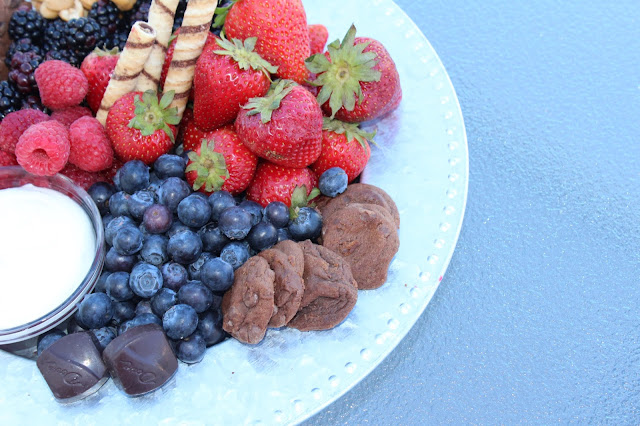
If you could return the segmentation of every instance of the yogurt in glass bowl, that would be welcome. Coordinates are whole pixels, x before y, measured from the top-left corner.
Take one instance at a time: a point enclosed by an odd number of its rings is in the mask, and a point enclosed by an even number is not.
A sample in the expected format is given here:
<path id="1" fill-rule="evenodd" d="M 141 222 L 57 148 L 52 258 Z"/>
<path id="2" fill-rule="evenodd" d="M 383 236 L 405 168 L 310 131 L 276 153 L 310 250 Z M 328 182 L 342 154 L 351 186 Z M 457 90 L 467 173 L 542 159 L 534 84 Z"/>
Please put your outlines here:
<path id="1" fill-rule="evenodd" d="M 79 302 L 93 289 L 101 274 L 106 250 L 101 216 L 91 197 L 81 188 L 64 176 L 35 176 L 16 166 L 0 168 L 0 295 L 0 349 L 11 350 L 17 348 L 28 352 L 34 348 L 37 336 L 60 325 L 74 313 Z"/>

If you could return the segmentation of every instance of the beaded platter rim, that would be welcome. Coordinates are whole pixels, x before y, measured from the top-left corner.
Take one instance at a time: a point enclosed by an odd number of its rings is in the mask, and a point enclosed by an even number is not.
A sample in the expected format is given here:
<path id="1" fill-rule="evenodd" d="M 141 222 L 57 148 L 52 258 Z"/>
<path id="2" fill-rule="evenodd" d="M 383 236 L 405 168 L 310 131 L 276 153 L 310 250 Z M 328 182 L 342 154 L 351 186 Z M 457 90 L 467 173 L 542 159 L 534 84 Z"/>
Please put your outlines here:
<path id="1" fill-rule="evenodd" d="M 387 283 L 381 289 L 360 292 L 356 307 L 344 322 L 332 330 L 305 333 L 290 329 L 269 330 L 263 342 L 252 347 L 232 340 L 209 349 L 203 362 L 189 366 L 182 364 L 173 379 L 160 390 L 138 398 L 128 398 L 110 381 L 95 394 L 73 404 L 60 404 L 55 401 L 33 362 L 0 351 L 0 407 L 11 407 L 0 411 L 0 423 L 11 424 L 28 419 L 34 424 L 51 422 L 92 424 L 177 423 L 200 424 L 204 423 L 283 424 L 299 423 L 336 401 L 376 368 L 404 337 L 423 313 L 442 279 L 454 251 L 461 228 L 467 201 L 469 166 L 467 139 L 461 109 L 451 81 L 434 49 L 412 20 L 392 0 L 327 0 L 321 3 L 303 0 L 309 24 L 323 23 L 329 28 L 330 40 L 341 38 L 353 22 L 358 29 L 358 35 L 376 38 L 386 46 L 397 64 L 403 87 L 403 101 L 398 109 L 380 121 L 364 127 L 378 132 L 370 161 L 361 179 L 365 182 L 379 186 L 388 192 L 397 203 L 401 215 L 400 248 L 390 267 Z M 336 17 L 330 12 L 339 6 L 342 12 Z"/>

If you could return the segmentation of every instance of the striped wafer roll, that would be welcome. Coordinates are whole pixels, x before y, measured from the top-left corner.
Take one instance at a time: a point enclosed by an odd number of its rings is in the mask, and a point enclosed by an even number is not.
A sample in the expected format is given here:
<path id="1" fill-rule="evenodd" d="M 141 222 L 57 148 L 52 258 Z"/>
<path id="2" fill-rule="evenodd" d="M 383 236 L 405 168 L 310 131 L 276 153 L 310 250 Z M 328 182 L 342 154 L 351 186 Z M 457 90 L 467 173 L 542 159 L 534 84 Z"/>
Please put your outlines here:
<path id="1" fill-rule="evenodd" d="M 168 45 L 179 0 L 152 0 L 150 7 L 147 21 L 156 31 L 156 41 L 145 64 L 142 72 L 138 79 L 136 87 L 137 91 L 157 90 L 160 80 L 161 72 L 165 58 Z"/>
<path id="2" fill-rule="evenodd" d="M 143 69 L 146 61 L 153 46 L 156 36 L 156 31 L 147 23 L 139 21 L 133 25 L 124 48 L 121 53 L 115 68 L 111 76 L 96 117 L 104 126 L 110 109 L 119 98 L 135 89 L 137 80 Z"/>
<path id="3" fill-rule="evenodd" d="M 177 107 L 179 117 L 181 117 L 186 106 L 194 75 L 196 62 L 202 52 L 217 4 L 217 0 L 190 0 L 187 4 L 181 28 L 176 43 L 171 63 L 167 75 L 163 89 L 165 93 L 172 90 L 176 93 L 170 107 Z"/>

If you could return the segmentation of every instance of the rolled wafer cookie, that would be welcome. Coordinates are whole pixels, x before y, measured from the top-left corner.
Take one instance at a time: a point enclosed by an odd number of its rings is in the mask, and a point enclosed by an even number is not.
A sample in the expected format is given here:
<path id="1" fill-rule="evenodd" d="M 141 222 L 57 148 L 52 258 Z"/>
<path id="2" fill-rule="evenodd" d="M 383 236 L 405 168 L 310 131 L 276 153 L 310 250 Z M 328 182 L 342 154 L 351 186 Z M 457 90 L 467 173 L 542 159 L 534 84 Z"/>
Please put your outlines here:
<path id="1" fill-rule="evenodd" d="M 175 45 L 172 59 L 163 88 L 164 93 L 172 90 L 176 93 L 169 107 L 177 107 L 179 117 L 181 118 L 186 106 L 194 75 L 196 62 L 204 47 L 217 4 L 217 0 L 190 0 L 185 11 L 182 25 Z"/>
<path id="2" fill-rule="evenodd" d="M 152 48 L 143 70 L 138 79 L 136 85 L 136 91 L 157 90 L 160 80 L 161 72 L 165 59 L 167 49 L 179 0 L 152 0 L 150 7 L 147 21 L 156 31 L 156 40 Z"/>
<path id="3" fill-rule="evenodd" d="M 143 69 L 146 61 L 153 46 L 156 36 L 156 32 L 152 26 L 144 22 L 138 21 L 133 25 L 124 48 L 121 53 L 104 94 L 99 110 L 97 111 L 96 118 L 105 126 L 108 113 L 110 109 L 119 98 L 135 89 L 137 80 Z"/>

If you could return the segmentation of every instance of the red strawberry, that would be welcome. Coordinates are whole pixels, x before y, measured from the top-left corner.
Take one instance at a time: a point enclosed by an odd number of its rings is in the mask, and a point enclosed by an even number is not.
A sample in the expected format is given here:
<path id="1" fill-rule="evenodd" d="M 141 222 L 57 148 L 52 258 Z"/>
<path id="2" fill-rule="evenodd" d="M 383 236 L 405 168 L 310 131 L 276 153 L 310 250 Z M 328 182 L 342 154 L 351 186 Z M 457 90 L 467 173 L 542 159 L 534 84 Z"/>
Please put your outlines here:
<path id="1" fill-rule="evenodd" d="M 345 171 L 348 177 L 348 182 L 351 182 L 362 172 L 368 161 L 371 153 L 369 143 L 373 138 L 376 133 L 368 133 L 363 131 L 354 123 L 347 123 L 325 117 L 323 128 L 323 135 L 322 150 L 320 155 L 316 162 L 310 166 L 317 176 L 321 176 L 327 169 L 334 167 L 340 167 Z"/>
<path id="2" fill-rule="evenodd" d="M 84 58 L 80 68 L 88 80 L 88 91 L 86 97 L 87 102 L 94 115 L 98 111 L 105 91 L 110 79 L 112 73 L 116 65 L 119 58 L 119 52 L 117 46 L 114 49 L 107 51 L 97 48 Z"/>
<path id="3" fill-rule="evenodd" d="M 320 24 L 313 25 L 309 25 L 308 27 L 310 39 L 310 54 L 312 55 L 316 54 L 323 53 L 329 34 L 327 29 L 324 25 Z"/>
<path id="4" fill-rule="evenodd" d="M 277 68 L 272 66 L 253 51 L 256 42 L 256 38 L 248 38 L 244 43 L 240 40 L 235 39 L 231 41 L 217 38 L 216 43 L 212 43 L 205 47 L 196 64 L 194 83 L 194 119 L 197 126 L 203 130 L 212 130 L 233 121 L 236 117 L 240 109 L 250 98 L 265 96 L 271 84 L 269 73 L 275 73 Z"/>
<path id="5" fill-rule="evenodd" d="M 317 76 L 313 83 L 322 87 L 318 95 L 318 102 L 323 105 L 324 112 L 343 121 L 352 122 L 360 122 L 375 119 L 395 109 L 401 101 L 402 95 L 399 77 L 395 64 L 387 51 L 381 43 L 369 38 L 355 38 L 356 30 L 352 25 L 341 44 L 337 39 L 328 46 L 329 51 L 323 55 L 317 54 L 307 59 L 306 63 L 309 70 Z"/>
<path id="6" fill-rule="evenodd" d="M 68 161 L 81 169 L 90 172 L 97 172 L 109 168 L 113 162 L 113 150 L 105 129 L 99 121 L 93 117 L 81 117 L 72 123 L 69 129 L 70 145 L 70 152 Z"/>
<path id="7" fill-rule="evenodd" d="M 20 137 L 15 149 L 15 153 L 18 163 L 27 171 L 33 174 L 51 176 L 59 172 L 66 165 L 69 155 L 70 146 L 69 139 L 69 134 L 66 126 L 54 120 L 48 120 L 30 126 Z"/>
<path id="8" fill-rule="evenodd" d="M 282 78 L 293 80 L 301 84 L 308 78 L 309 74 L 303 63 L 310 54 L 310 42 L 306 14 L 301 0 L 239 0 L 232 5 L 226 15 L 224 30 L 228 38 L 244 40 L 250 37 L 257 37 L 256 52 L 270 63 L 278 67 L 277 75 Z"/>
<path id="9" fill-rule="evenodd" d="M 106 129 L 114 150 L 121 160 L 126 161 L 137 159 L 148 165 L 153 163 L 159 156 L 166 153 L 173 147 L 176 131 L 176 126 L 179 122 L 176 108 L 167 108 L 173 98 L 173 92 L 165 93 L 159 101 L 156 92 L 148 91 L 146 92 L 131 92 L 121 97 L 111 108 L 107 116 Z"/>
<path id="10" fill-rule="evenodd" d="M 184 129 L 183 144 L 183 150 L 185 151 L 194 150 L 199 147 L 200 147 L 202 140 L 208 138 L 211 131 L 206 132 L 198 128 L 193 120 L 192 120 L 187 123 Z"/>
<path id="11" fill-rule="evenodd" d="M 236 132 L 244 144 L 253 152 L 260 157 L 277 164 L 289 167 L 304 167 L 313 163 L 319 157 L 322 141 L 322 111 L 313 95 L 301 86 L 288 80 L 279 80 L 264 98 L 253 98 L 239 113 L 235 123 Z"/>
<path id="12" fill-rule="evenodd" d="M 232 126 L 230 125 L 206 133 L 206 137 L 201 140 L 200 144 L 188 154 L 189 159 L 186 170 L 186 179 L 192 185 L 194 189 L 208 194 L 214 191 L 221 190 L 227 191 L 234 195 L 238 194 L 245 190 L 252 181 L 259 159 L 241 143 Z"/>
<path id="13" fill-rule="evenodd" d="M 79 186 L 86 190 L 88 190 L 94 183 L 108 180 L 100 173 L 94 173 L 83 170 L 77 167 L 70 163 L 66 163 L 68 164 L 59 172 L 72 180 Z"/>
<path id="14" fill-rule="evenodd" d="M 75 121 L 80 118 L 86 116 L 93 117 L 91 110 L 85 107 L 81 106 L 72 106 L 64 109 L 53 111 L 51 115 L 51 119 L 57 120 L 68 127 Z"/>
<path id="15" fill-rule="evenodd" d="M 15 111 L 7 114 L 0 124 L 0 150 L 14 154 L 15 147 L 22 133 L 32 125 L 40 122 L 49 120 L 50 118 L 47 114 L 41 111 L 33 109 L 22 109 L 24 110 Z"/>
<path id="16" fill-rule="evenodd" d="M 88 90 L 88 83 L 87 79 L 81 70 L 61 60 L 48 60 L 41 63 L 36 70 L 34 75 L 37 83 L 40 96 L 43 105 L 48 107 L 52 110 L 61 109 L 80 104 L 84 99 Z"/>
<path id="17" fill-rule="evenodd" d="M 254 201 L 260 204 L 264 207 L 272 201 L 280 201 L 291 207 L 292 195 L 296 187 L 300 187 L 305 186 L 308 196 L 317 185 L 317 176 L 308 168 L 293 168 L 281 166 L 268 162 L 261 162 L 258 166 L 253 180 L 247 190 L 247 199 Z"/>
<path id="18" fill-rule="evenodd" d="M 180 122 L 178 126 L 178 131 L 176 139 L 176 145 L 182 144 L 184 141 L 186 129 L 193 120 L 193 110 L 189 103 L 184 111 Z"/>
<path id="19" fill-rule="evenodd" d="M 0 167 L 18 165 L 17 159 L 16 159 L 15 155 L 12 154 L 8 152 L 2 151 L 0 151 Z"/>

